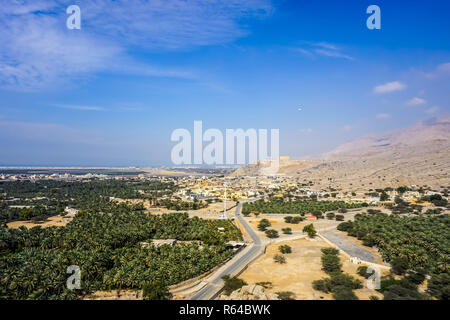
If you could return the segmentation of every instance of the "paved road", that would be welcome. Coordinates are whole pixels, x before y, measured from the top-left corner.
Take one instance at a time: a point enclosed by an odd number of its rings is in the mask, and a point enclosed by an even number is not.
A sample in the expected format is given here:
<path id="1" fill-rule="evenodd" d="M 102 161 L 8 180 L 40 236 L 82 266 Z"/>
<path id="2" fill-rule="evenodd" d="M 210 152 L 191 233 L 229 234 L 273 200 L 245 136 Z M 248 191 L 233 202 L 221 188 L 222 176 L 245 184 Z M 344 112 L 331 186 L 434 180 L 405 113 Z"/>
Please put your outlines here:
<path id="1" fill-rule="evenodd" d="M 240 271 L 250 262 L 256 257 L 263 247 L 261 240 L 255 232 L 254 232 L 241 215 L 242 204 L 240 203 L 236 208 L 235 216 L 239 221 L 253 241 L 253 245 L 249 248 L 244 249 L 246 252 L 233 258 L 224 270 L 216 273 L 208 279 L 208 282 L 201 290 L 191 297 L 191 300 L 206 300 L 214 298 L 222 288 L 223 284 L 222 276 L 231 274 L 235 274 Z"/>

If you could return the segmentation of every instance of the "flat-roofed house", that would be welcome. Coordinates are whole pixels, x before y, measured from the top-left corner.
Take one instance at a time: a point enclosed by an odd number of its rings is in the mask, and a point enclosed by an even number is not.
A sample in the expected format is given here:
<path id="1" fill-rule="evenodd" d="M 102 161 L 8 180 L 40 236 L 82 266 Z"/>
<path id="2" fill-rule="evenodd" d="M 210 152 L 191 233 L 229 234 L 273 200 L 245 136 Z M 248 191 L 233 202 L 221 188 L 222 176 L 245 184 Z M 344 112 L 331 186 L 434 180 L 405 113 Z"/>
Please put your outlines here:
<path id="1" fill-rule="evenodd" d="M 152 241 L 150 242 L 141 242 L 142 249 L 143 248 L 148 248 L 153 245 L 153 246 L 158 247 L 164 245 L 168 245 L 173 246 L 176 244 L 177 240 L 175 239 L 152 239 Z"/>

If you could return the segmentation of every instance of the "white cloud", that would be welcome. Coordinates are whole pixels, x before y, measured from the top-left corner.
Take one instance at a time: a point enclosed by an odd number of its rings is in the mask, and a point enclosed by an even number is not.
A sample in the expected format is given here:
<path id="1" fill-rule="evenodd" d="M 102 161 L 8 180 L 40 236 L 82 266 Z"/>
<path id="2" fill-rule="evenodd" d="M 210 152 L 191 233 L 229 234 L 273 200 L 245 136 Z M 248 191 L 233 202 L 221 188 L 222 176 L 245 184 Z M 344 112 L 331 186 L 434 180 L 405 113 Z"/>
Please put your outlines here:
<path id="1" fill-rule="evenodd" d="M 304 128 L 300 129 L 300 132 L 303 133 L 309 134 L 313 132 L 314 131 L 310 128 Z"/>
<path id="2" fill-rule="evenodd" d="M 314 52 L 320 55 L 328 57 L 341 58 L 349 60 L 354 60 L 354 58 L 346 54 L 344 54 L 338 51 L 333 50 L 321 49 L 315 49 Z"/>
<path id="3" fill-rule="evenodd" d="M 313 43 L 307 42 L 304 47 L 300 48 L 295 48 L 295 52 L 296 51 L 302 54 L 311 58 L 315 58 L 319 56 L 329 57 L 334 58 L 340 58 L 348 60 L 355 60 L 354 57 L 344 53 L 341 48 L 333 44 L 322 42 Z"/>
<path id="4" fill-rule="evenodd" d="M 123 51 L 118 45 L 96 38 L 86 33 L 68 33 L 65 27 L 61 27 L 60 22 L 56 17 L 31 13 L 16 15 L 5 15 L 4 8 L 0 7 L 0 39 L 2 46 L 0 53 L 0 86 L 11 88 L 32 88 L 41 87 L 51 83 L 55 83 L 70 78 L 76 81 L 79 77 L 85 74 L 104 70 L 111 61 Z"/>
<path id="5" fill-rule="evenodd" d="M 425 73 L 425 76 L 430 79 L 438 78 L 438 77 L 450 74 L 450 62 L 446 62 L 439 65 L 433 71 L 429 73 Z"/>
<path id="6" fill-rule="evenodd" d="M 107 111 L 107 109 L 97 106 L 79 105 L 71 105 L 59 104 L 55 104 L 51 106 L 53 106 L 59 108 L 72 110 L 87 111 Z"/>
<path id="7" fill-rule="evenodd" d="M 295 48 L 295 52 L 296 51 L 303 54 L 303 55 L 313 58 L 314 56 L 315 55 L 311 52 L 305 49 L 301 48 Z"/>
<path id="8" fill-rule="evenodd" d="M 74 1 L 64 0 L 23 0 L 21 1 L 7 1 L 0 6 L 0 87 L 18 89 L 35 89 L 47 85 L 51 86 L 69 81 L 73 82 L 103 71 L 141 74 L 147 76 L 193 78 L 189 71 L 155 66 L 137 62 L 128 52 L 139 50 L 152 51 L 180 50 L 193 47 L 226 43 L 248 34 L 242 22 L 249 18 L 264 18 L 271 14 L 272 8 L 270 0 L 200 0 L 195 2 L 180 0 L 155 0 L 151 1 L 129 0 L 106 1 L 102 0 L 80 0 L 75 3 L 81 7 L 82 30 L 67 30 L 65 23 L 67 18 L 66 9 Z"/>
<path id="9" fill-rule="evenodd" d="M 391 118 L 391 115 L 386 113 L 379 113 L 381 114 L 377 114 L 376 117 L 378 119 L 386 119 Z"/>
<path id="10" fill-rule="evenodd" d="M 446 63 L 444 63 L 439 65 L 437 68 L 437 70 L 441 72 L 450 73 L 450 62 Z"/>
<path id="11" fill-rule="evenodd" d="M 95 21 L 96 27 L 106 34 L 120 37 L 122 41 L 130 42 L 145 47 L 171 49 L 225 43 L 236 39 L 249 33 L 238 21 L 249 18 L 264 18 L 271 14 L 273 9 L 270 0 L 200 0 L 196 1 L 174 0 L 153 0 L 150 4 L 146 1 L 138 0 L 120 0 L 112 2 L 101 0 L 90 0 L 85 2 L 83 11 L 87 21 Z"/>
<path id="12" fill-rule="evenodd" d="M 423 105 L 427 103 L 425 99 L 417 97 L 414 97 L 406 102 L 406 105 L 409 106 L 418 106 Z"/>
<path id="13" fill-rule="evenodd" d="M 343 131 L 348 132 L 352 130 L 353 128 L 353 126 L 351 125 L 344 125 L 342 129 Z"/>
<path id="14" fill-rule="evenodd" d="M 433 114 L 437 113 L 440 109 L 440 107 L 438 106 L 434 106 L 430 108 L 426 110 L 425 109 L 425 113 L 429 114 Z"/>
<path id="15" fill-rule="evenodd" d="M 317 42 L 319 43 L 315 43 L 315 45 L 326 49 L 335 50 L 339 50 L 337 46 L 336 45 L 325 42 Z"/>
<path id="16" fill-rule="evenodd" d="M 83 105 L 61 104 L 52 104 L 49 106 L 63 109 L 79 111 L 85 111 L 104 112 L 108 111 L 109 112 L 126 112 L 141 111 L 147 108 L 149 108 L 142 104 L 136 103 L 124 102 L 126 103 L 117 103 L 110 107 L 111 108 L 106 108 L 101 106 L 89 105 Z"/>
<path id="17" fill-rule="evenodd" d="M 374 93 L 378 93 L 379 94 L 392 92 L 396 91 L 400 91 L 406 88 L 406 85 L 398 81 L 392 81 L 394 82 L 390 82 L 374 87 Z"/>

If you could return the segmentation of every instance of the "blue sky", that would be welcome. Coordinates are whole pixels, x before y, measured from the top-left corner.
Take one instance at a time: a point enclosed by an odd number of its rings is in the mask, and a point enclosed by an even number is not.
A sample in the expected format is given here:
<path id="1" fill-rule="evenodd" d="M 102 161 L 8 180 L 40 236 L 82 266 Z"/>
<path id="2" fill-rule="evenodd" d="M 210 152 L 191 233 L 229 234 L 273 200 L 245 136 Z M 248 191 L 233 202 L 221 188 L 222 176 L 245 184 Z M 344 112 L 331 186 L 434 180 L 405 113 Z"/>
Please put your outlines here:
<path id="1" fill-rule="evenodd" d="M 204 128 L 253 128 L 280 129 L 280 153 L 296 158 L 319 154 L 356 137 L 408 126 L 418 121 L 447 114 L 450 110 L 450 2 L 444 0 L 426 1 L 283 1 L 257 0 L 149 1 L 127 0 L 54 1 L 50 0 L 14 1 L 5 0 L 0 8 L 0 165 L 90 165 L 125 166 L 170 165 L 171 132 L 179 127 L 193 130 L 193 120 L 202 120 Z M 81 9 L 81 30 L 66 29 L 66 7 L 76 3 Z M 371 3 L 381 7 L 381 30 L 368 30 L 366 9 Z"/>

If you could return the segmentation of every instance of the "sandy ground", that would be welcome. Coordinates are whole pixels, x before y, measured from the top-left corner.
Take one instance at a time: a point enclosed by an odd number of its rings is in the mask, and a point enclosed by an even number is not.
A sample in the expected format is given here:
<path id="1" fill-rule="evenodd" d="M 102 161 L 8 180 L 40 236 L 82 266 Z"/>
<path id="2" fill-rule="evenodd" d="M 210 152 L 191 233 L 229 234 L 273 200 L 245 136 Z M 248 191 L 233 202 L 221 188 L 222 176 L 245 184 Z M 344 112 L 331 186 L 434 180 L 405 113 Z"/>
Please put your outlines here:
<path id="1" fill-rule="evenodd" d="M 188 213 L 190 217 L 194 217 L 195 216 L 206 219 L 218 219 L 219 216 L 223 214 L 224 209 L 224 205 L 223 202 L 217 202 L 219 203 L 214 203 L 210 204 L 207 208 L 203 208 L 198 210 L 189 210 Z M 226 205 L 227 209 L 227 217 L 230 218 L 234 217 L 235 207 L 236 203 L 233 201 L 227 201 Z"/>
<path id="2" fill-rule="evenodd" d="M 272 225 L 266 229 L 273 229 L 278 231 L 280 239 L 292 236 L 293 235 L 302 235 L 304 226 L 308 225 L 312 223 L 317 231 L 326 228 L 330 228 L 335 227 L 341 222 L 333 220 L 324 219 L 312 220 L 305 220 L 297 224 L 292 224 L 284 222 L 284 217 L 290 215 L 278 214 L 260 214 L 257 218 L 253 216 L 245 217 L 245 219 L 249 224 L 257 233 L 261 239 L 268 239 L 265 234 L 265 232 L 259 231 L 257 227 L 258 223 L 263 219 L 267 219 Z M 292 228 L 292 235 L 287 235 L 283 234 L 282 229 L 285 228 Z M 346 214 L 346 220 L 351 219 L 355 214 Z"/>
<path id="3" fill-rule="evenodd" d="M 35 222 L 30 220 L 24 221 L 16 221 L 7 223 L 8 228 L 18 228 L 22 226 L 23 226 L 27 228 L 31 228 L 36 226 L 40 226 L 44 228 L 52 226 L 64 226 L 68 224 L 73 218 L 72 216 L 67 215 L 63 217 L 64 216 L 56 216 L 50 217 L 45 220 L 46 221 L 40 222 Z"/>
<path id="4" fill-rule="evenodd" d="M 26 221 L 16 221 L 7 223 L 8 228 L 18 228 L 22 226 L 29 228 L 37 226 L 45 227 L 56 226 L 65 226 L 74 218 L 68 214 L 65 216 L 55 216 L 47 218 L 45 221 L 39 222 L 35 222 L 30 220 Z M 208 208 L 204 208 L 197 210 L 191 210 L 187 211 L 190 217 L 198 216 L 198 217 L 206 219 L 218 219 L 223 212 L 224 207 L 223 202 L 209 204 Z M 152 208 L 148 200 L 132 199 L 116 199 L 114 200 L 118 203 L 128 202 L 133 204 L 144 203 L 144 208 L 152 210 L 150 214 L 160 214 L 173 212 L 177 212 L 177 211 L 164 208 Z M 235 202 L 230 200 L 227 204 L 227 214 L 229 218 L 234 216 L 234 212 Z M 178 212 L 187 212 L 183 210 Z"/>
<path id="5" fill-rule="evenodd" d="M 309 300 L 332 299 L 331 294 L 326 294 L 312 289 L 312 281 L 328 277 L 321 269 L 321 248 L 332 246 L 317 236 L 315 239 L 302 239 L 282 241 L 268 246 L 265 254 L 249 265 L 240 277 L 250 284 L 267 281 L 272 282 L 273 286 L 268 292 L 291 291 L 295 293 L 297 300 Z M 277 230 L 280 236 L 277 240 L 303 234 L 302 230 L 305 225 L 312 223 L 317 231 L 328 234 L 326 239 L 335 241 L 344 250 L 351 249 L 349 253 L 362 259 L 371 258 L 367 261 L 373 261 L 381 264 L 382 260 L 380 255 L 375 249 L 363 246 L 362 242 L 335 229 L 340 222 L 335 220 L 321 219 L 313 221 L 303 221 L 298 224 L 290 224 L 283 222 L 286 215 L 262 214 L 257 217 L 252 216 L 244 218 L 263 240 L 268 240 L 264 232 L 257 230 L 257 225 L 262 218 L 268 219 L 272 226 L 268 228 Z M 365 286 L 365 279 L 355 273 L 359 265 L 351 263 L 348 255 L 342 253 L 340 257 L 343 264 L 343 271 L 360 279 Z M 283 244 L 291 245 L 293 253 L 285 255 L 288 263 L 281 265 L 273 261 L 274 255 L 279 253 L 278 247 Z M 372 295 L 376 295 L 382 298 L 381 294 L 364 286 L 364 288 L 354 291 L 360 299 L 368 299 Z M 291 227 L 293 235 L 283 235 L 281 228 Z M 343 214 L 346 220 L 352 220 L 357 212 Z"/>
<path id="6" fill-rule="evenodd" d="M 293 233 L 296 232 L 301 232 L 305 225 L 304 221 L 297 224 L 291 224 L 284 222 L 284 218 L 282 217 L 277 218 L 267 217 L 264 215 L 259 215 L 258 218 L 252 217 L 245 217 L 245 219 L 248 223 L 257 233 L 262 239 L 266 238 L 265 232 L 259 231 L 257 227 L 259 223 L 262 219 L 267 219 L 272 225 L 266 229 L 273 229 L 278 231 L 280 236 L 285 236 L 282 232 L 282 228 L 291 228 Z"/>
<path id="7" fill-rule="evenodd" d="M 91 294 L 86 296 L 81 299 L 83 300 L 142 300 L 142 291 L 140 290 L 112 290 L 110 291 L 96 291 Z"/>
<path id="8" fill-rule="evenodd" d="M 303 234 L 302 230 L 304 226 L 312 223 L 316 230 L 337 246 L 351 255 L 367 261 L 376 263 L 383 264 L 382 257 L 376 249 L 364 246 L 361 241 L 353 237 L 346 236 L 346 233 L 334 229 L 342 222 L 337 220 L 320 219 L 313 221 L 303 221 L 298 224 L 289 224 L 283 221 L 285 215 L 279 214 L 262 214 L 257 217 L 252 216 L 244 218 L 263 240 L 269 240 L 266 236 L 264 232 L 258 230 L 257 226 L 260 220 L 264 218 L 268 220 L 272 225 L 267 229 L 273 229 L 278 231 L 279 235 L 278 241 L 284 238 L 292 238 L 292 236 L 298 236 Z M 344 213 L 345 221 L 354 220 L 354 215 L 360 212 L 359 211 Z M 288 227 L 292 229 L 292 234 L 290 235 L 283 234 L 282 229 Z"/>
<path id="9" fill-rule="evenodd" d="M 270 292 L 289 291 L 293 292 L 298 300 L 331 300 L 332 296 L 319 291 L 315 291 L 312 287 L 312 281 L 328 277 L 321 269 L 321 248 L 331 246 L 319 238 L 313 240 L 303 239 L 284 242 L 267 246 L 266 253 L 251 264 L 239 277 L 243 279 L 249 284 L 253 284 L 267 281 L 272 282 L 273 288 L 266 290 Z M 292 253 L 285 255 L 287 262 L 286 264 L 278 264 L 273 261 L 274 255 L 279 253 L 278 248 L 280 244 L 289 244 L 292 248 Z M 365 279 L 356 274 L 356 270 L 358 266 L 348 261 L 348 256 L 341 254 L 340 257 L 343 264 L 343 271 L 352 275 L 360 279 L 365 285 Z M 367 300 L 372 295 L 376 295 L 382 298 L 382 295 L 375 291 L 365 287 L 354 291 L 361 300 Z"/>
<path id="10" fill-rule="evenodd" d="M 223 202 L 218 202 L 209 204 L 208 207 L 196 210 L 185 210 L 177 211 L 172 209 L 160 208 L 156 208 L 151 206 L 149 200 L 133 199 L 120 199 L 116 198 L 115 200 L 117 203 L 121 203 L 128 202 L 134 204 L 143 203 L 148 212 L 152 214 L 160 214 L 176 212 L 187 212 L 191 218 L 195 216 L 206 219 L 218 219 L 223 212 L 224 206 Z M 233 215 L 234 213 L 235 201 L 227 201 L 227 214 Z"/>

